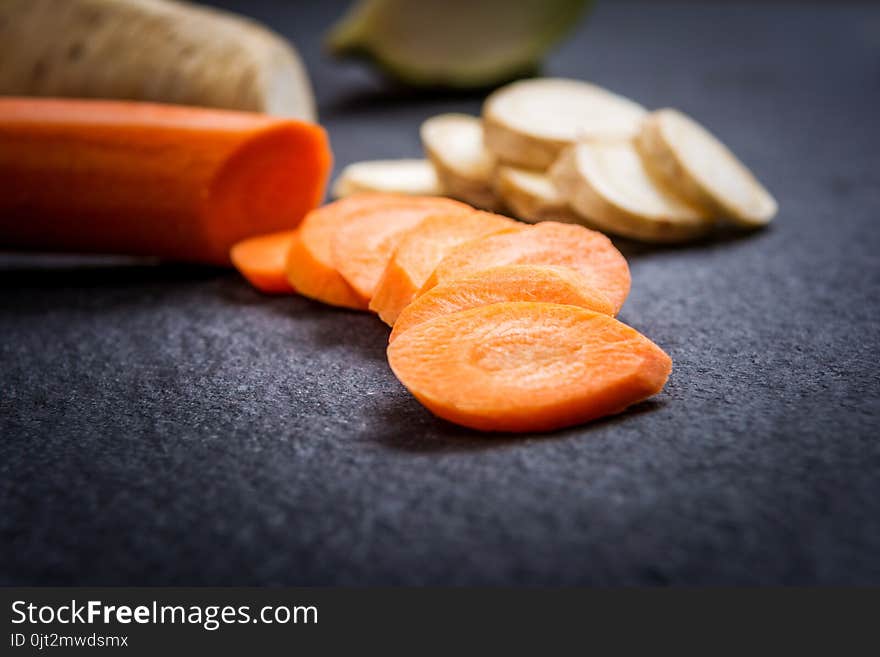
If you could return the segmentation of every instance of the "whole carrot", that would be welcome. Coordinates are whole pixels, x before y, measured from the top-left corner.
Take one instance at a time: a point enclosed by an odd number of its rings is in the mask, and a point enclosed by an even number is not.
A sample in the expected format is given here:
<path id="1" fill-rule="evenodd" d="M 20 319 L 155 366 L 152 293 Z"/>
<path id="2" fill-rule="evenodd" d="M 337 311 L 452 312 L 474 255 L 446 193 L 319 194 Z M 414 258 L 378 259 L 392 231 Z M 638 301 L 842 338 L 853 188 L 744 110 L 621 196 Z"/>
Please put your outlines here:
<path id="1" fill-rule="evenodd" d="M 279 119 L 259 114 L 132 102 L 54 99 L 0 98 L 0 248 L 151 255 L 176 260 L 228 265 L 230 246 L 247 237 L 292 228 L 322 199 L 332 158 L 323 128 L 306 122 Z"/>

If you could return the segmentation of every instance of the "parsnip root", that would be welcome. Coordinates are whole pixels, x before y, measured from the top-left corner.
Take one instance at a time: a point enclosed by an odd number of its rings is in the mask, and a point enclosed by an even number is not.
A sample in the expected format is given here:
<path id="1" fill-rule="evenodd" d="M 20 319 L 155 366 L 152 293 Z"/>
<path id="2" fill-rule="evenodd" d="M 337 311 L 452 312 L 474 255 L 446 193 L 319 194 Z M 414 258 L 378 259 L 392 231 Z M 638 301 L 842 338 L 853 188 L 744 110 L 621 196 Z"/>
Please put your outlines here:
<path id="1" fill-rule="evenodd" d="M 0 95 L 68 97 L 137 100 L 260 112 L 315 121 L 316 111 L 311 85 L 297 52 L 282 37 L 253 21 L 220 10 L 166 0 L 3 0 L 0 4 Z"/>

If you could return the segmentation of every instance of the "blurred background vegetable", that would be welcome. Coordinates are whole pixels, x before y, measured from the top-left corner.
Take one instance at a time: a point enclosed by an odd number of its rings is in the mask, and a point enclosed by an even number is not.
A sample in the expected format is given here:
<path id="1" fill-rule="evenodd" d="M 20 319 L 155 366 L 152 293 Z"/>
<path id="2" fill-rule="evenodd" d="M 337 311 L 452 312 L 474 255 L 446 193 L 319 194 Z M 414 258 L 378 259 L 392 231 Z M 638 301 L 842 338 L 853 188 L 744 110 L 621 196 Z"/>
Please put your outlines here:
<path id="1" fill-rule="evenodd" d="M 546 52 L 571 30 L 590 4 L 588 0 L 358 0 L 328 34 L 328 44 L 332 52 L 341 56 L 360 56 L 374 62 L 390 76 L 410 85 L 461 88 L 485 87 L 535 72 Z"/>

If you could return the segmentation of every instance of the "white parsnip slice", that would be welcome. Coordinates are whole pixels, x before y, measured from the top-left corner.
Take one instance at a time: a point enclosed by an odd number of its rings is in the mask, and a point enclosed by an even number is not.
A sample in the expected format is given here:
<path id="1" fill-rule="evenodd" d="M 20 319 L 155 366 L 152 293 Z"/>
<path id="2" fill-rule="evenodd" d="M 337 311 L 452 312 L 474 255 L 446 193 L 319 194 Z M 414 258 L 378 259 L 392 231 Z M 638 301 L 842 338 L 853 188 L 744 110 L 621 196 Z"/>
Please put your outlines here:
<path id="1" fill-rule="evenodd" d="M 496 168 L 493 180 L 493 187 L 497 195 L 509 209 L 513 215 L 522 220 L 533 223 L 548 220 L 572 223 L 583 223 L 580 218 L 570 207 L 547 174 L 543 172 L 503 165 Z"/>
<path id="2" fill-rule="evenodd" d="M 345 167 L 333 185 L 332 194 L 333 198 L 341 198 L 355 194 L 372 192 L 387 193 L 397 193 L 411 195 L 437 196 L 442 194 L 434 168 L 426 159 L 401 159 L 399 160 L 380 160 L 357 162 Z"/>
<path id="3" fill-rule="evenodd" d="M 693 119 L 674 109 L 660 109 L 647 117 L 635 142 L 647 166 L 653 174 L 692 202 L 712 208 L 716 213 L 748 227 L 756 227 L 768 223 L 775 215 L 778 209 L 775 199 L 756 179 L 747 167 L 721 142 Z"/>
<path id="4" fill-rule="evenodd" d="M 421 125 L 420 134 L 425 153 L 435 167 L 440 184 L 445 194 L 483 209 L 494 210 L 501 209 L 490 183 L 496 160 L 483 144 L 483 130 L 479 118 L 465 114 L 447 113 L 430 118 Z"/>
<path id="5" fill-rule="evenodd" d="M 612 142 L 583 142 L 567 148 L 550 170 L 550 177 L 575 211 L 601 229 L 622 236 L 645 241 L 662 242 L 677 242 L 695 238 L 707 232 L 713 225 L 709 212 L 686 202 L 659 185 L 649 175 L 631 140 Z"/>
<path id="6" fill-rule="evenodd" d="M 486 145 L 502 162 L 534 169 L 545 169 L 553 163 L 564 148 L 579 139 L 617 139 L 634 137 L 646 112 L 642 106 L 628 99 L 586 82 L 559 78 L 537 78 L 512 83 L 493 92 L 484 103 L 482 116 Z"/>

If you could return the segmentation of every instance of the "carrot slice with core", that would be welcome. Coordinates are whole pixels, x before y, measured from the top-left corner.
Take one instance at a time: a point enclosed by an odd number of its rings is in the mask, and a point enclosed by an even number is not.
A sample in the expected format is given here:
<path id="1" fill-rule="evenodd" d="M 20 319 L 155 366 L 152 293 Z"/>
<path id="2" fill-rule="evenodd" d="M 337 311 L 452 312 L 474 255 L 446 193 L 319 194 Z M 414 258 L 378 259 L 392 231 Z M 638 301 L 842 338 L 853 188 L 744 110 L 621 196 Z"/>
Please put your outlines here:
<path id="1" fill-rule="evenodd" d="M 467 214 L 460 213 L 434 216 L 423 221 L 403 235 L 385 268 L 375 290 L 370 306 L 388 325 L 393 325 L 401 312 L 415 297 L 419 290 L 445 255 L 457 246 L 474 239 L 506 230 L 513 230 L 522 225 L 512 219 L 488 212 L 475 211 Z"/>
<path id="2" fill-rule="evenodd" d="M 372 205 L 355 213 L 348 214 L 345 220 L 340 222 L 331 238 L 331 260 L 334 267 L 362 300 L 365 305 L 369 302 L 387 263 L 403 234 L 430 216 L 473 213 L 473 208 L 457 201 L 438 197 L 398 196 L 381 203 Z"/>
<path id="3" fill-rule="evenodd" d="M 237 243 L 230 250 L 230 257 L 234 266 L 254 287 L 263 292 L 271 294 L 293 293 L 295 291 L 286 278 L 286 259 L 296 234 L 294 230 L 253 237 Z"/>
<path id="4" fill-rule="evenodd" d="M 353 215 L 373 207 L 391 202 L 400 198 L 397 194 L 364 194 L 349 197 L 324 206 L 310 212 L 301 223 L 290 249 L 287 259 L 287 276 L 290 283 L 300 294 L 332 305 L 366 310 L 368 304 L 348 283 L 334 267 L 332 253 L 332 239 L 341 226 Z"/>
<path id="5" fill-rule="evenodd" d="M 544 222 L 536 225 L 524 227 L 522 230 L 491 235 L 462 245 L 453 250 L 437 267 L 419 293 L 425 292 L 439 283 L 445 283 L 490 267 L 515 264 L 533 264 L 567 266 L 582 274 L 593 287 L 607 297 L 616 313 L 624 303 L 630 287 L 630 273 L 625 259 L 606 236 L 601 233 L 576 225 L 553 222 Z"/>
<path id="6" fill-rule="evenodd" d="M 671 371 L 671 359 L 650 340 L 608 315 L 569 305 L 527 302 L 512 302 L 488 305 L 437 317 L 414 327 L 399 336 L 388 348 L 389 363 L 395 375 L 421 403 L 437 416 L 478 430 L 519 432 L 550 430 L 569 426 L 619 412 L 661 391 Z"/>
<path id="7" fill-rule="evenodd" d="M 603 294 L 591 287 L 586 279 L 576 271 L 565 267 L 534 265 L 510 265 L 487 269 L 434 287 L 403 309 L 393 329 L 388 342 L 394 341 L 399 335 L 415 326 L 440 316 L 476 307 L 503 302 L 527 301 L 574 305 L 609 315 L 613 315 L 613 306 Z"/>

